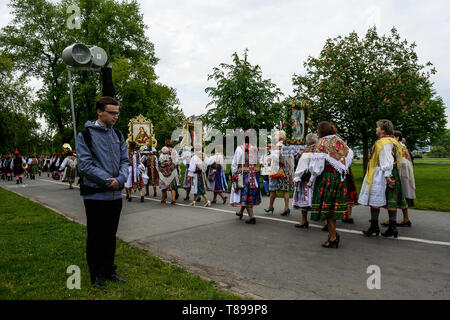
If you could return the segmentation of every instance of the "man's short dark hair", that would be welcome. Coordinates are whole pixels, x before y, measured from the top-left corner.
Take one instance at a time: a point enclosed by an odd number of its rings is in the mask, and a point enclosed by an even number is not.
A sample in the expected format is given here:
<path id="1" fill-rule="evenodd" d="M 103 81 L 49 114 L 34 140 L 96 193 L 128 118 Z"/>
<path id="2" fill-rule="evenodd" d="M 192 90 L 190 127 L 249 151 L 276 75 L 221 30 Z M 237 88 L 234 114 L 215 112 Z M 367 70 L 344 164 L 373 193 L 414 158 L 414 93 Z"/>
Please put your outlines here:
<path id="1" fill-rule="evenodd" d="M 105 111 L 105 106 L 108 105 L 113 105 L 117 106 L 120 104 L 114 98 L 107 96 L 101 96 L 96 102 L 96 109 L 98 110 Z"/>

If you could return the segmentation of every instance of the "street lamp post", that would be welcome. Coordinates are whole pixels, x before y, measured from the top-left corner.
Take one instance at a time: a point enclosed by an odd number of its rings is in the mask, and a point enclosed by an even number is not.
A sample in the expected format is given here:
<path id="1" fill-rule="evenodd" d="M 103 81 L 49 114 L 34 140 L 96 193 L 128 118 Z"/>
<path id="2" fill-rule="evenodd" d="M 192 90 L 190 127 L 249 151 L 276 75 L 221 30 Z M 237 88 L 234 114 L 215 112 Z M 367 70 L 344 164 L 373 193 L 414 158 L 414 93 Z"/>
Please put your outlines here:
<path id="1" fill-rule="evenodd" d="M 73 88 L 71 76 L 71 72 L 69 66 L 68 68 L 68 77 L 70 92 L 70 98 L 72 115 L 73 121 L 74 138 L 75 140 L 73 141 L 76 141 L 77 132 L 76 131 L 76 127 L 75 112 L 74 107 L 73 92 Z"/>

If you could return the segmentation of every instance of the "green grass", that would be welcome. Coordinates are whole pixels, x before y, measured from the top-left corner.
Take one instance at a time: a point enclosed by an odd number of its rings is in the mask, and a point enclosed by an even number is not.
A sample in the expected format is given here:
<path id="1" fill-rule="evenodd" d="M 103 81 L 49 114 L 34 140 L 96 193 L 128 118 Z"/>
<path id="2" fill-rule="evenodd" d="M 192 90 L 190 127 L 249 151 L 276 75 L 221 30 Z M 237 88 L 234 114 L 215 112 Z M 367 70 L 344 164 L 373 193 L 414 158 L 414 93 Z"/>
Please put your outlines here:
<path id="1" fill-rule="evenodd" d="M 450 158 L 429 158 L 425 157 L 423 158 L 418 158 L 414 159 L 414 160 L 415 165 L 417 163 L 436 162 L 438 163 L 441 162 L 446 162 L 450 163 Z"/>
<path id="2" fill-rule="evenodd" d="M 416 162 L 414 166 L 414 172 L 416 188 L 416 196 L 414 209 L 444 211 L 450 211 L 450 200 L 448 188 L 448 183 L 450 179 L 450 165 L 446 164 L 422 164 Z M 362 164 L 352 164 L 352 171 L 359 191 L 363 181 L 363 168 Z"/>
<path id="3" fill-rule="evenodd" d="M 0 256 L 0 300 L 11 299 L 152 299 L 242 299 L 236 295 L 220 290 L 211 282 L 205 281 L 198 276 L 190 274 L 178 266 L 163 262 L 159 258 L 149 255 L 146 251 L 133 247 L 118 238 L 116 256 L 117 272 L 129 281 L 123 284 L 108 283 L 105 291 L 91 288 L 85 254 L 86 227 L 70 221 L 53 211 L 7 190 L 0 188 Z M 81 290 L 69 290 L 66 286 L 67 279 L 70 275 L 65 273 L 69 265 L 78 265 L 81 270 Z"/>
<path id="4" fill-rule="evenodd" d="M 450 163 L 450 158 L 429 158 L 425 157 L 423 158 L 418 158 L 414 159 L 414 164 L 427 163 L 438 163 L 436 164 L 443 163 Z M 362 159 L 356 160 L 356 159 L 352 162 L 355 164 L 362 164 L 363 162 L 363 160 Z"/>

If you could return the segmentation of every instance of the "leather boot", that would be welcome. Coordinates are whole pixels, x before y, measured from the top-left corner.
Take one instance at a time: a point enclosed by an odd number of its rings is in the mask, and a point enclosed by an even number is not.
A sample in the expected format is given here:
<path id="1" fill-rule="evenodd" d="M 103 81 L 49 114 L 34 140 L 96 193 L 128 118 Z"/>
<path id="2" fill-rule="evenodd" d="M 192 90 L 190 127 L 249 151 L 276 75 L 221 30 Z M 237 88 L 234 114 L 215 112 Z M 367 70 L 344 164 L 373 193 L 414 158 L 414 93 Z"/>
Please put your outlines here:
<path id="1" fill-rule="evenodd" d="M 378 224 L 378 220 L 370 220 L 371 224 L 368 230 L 367 231 L 363 231 L 363 234 L 369 237 L 374 233 L 378 236 L 380 232 L 379 226 Z"/>
<path id="2" fill-rule="evenodd" d="M 380 234 L 384 237 L 392 237 L 397 238 L 398 236 L 398 232 L 396 227 L 396 223 L 393 221 L 391 221 L 388 228 L 385 233 Z"/>

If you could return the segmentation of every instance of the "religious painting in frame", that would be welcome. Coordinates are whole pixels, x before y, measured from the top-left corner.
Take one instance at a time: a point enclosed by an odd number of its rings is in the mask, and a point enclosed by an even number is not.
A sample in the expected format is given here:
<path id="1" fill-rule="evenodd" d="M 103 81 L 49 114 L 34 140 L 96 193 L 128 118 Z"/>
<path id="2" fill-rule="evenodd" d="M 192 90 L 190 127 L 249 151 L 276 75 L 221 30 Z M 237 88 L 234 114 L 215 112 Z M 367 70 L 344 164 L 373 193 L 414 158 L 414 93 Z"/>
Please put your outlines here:
<path id="1" fill-rule="evenodd" d="M 146 146 L 155 147 L 156 149 L 157 142 L 154 136 L 153 125 L 150 120 L 146 119 L 144 116 L 140 115 L 138 117 L 131 119 L 128 126 L 129 128 L 129 133 L 127 141 L 134 141 L 139 147 Z"/>

